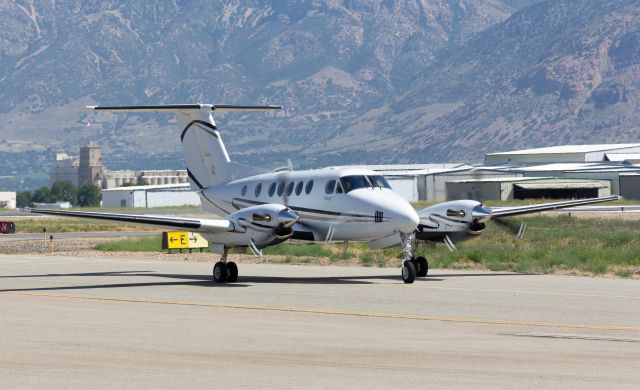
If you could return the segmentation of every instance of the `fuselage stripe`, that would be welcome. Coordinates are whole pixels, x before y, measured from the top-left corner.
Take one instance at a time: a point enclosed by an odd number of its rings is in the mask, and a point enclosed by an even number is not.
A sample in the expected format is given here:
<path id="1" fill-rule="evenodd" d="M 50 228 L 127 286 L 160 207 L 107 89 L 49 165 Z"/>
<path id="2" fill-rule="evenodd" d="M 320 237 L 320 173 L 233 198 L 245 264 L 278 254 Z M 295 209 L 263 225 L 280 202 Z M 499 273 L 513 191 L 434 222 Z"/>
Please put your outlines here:
<path id="1" fill-rule="evenodd" d="M 299 207 L 290 205 L 285 205 L 295 211 L 300 212 L 304 212 L 324 215 L 341 216 L 363 218 L 370 219 L 374 221 L 376 220 L 376 216 L 374 215 L 356 214 L 352 213 L 345 213 L 341 212 L 324 210 Z M 233 201 L 236 202 L 242 202 L 247 204 L 256 205 L 262 205 L 268 203 L 263 202 L 245 199 L 234 198 Z M 386 219 L 389 220 L 388 216 Z"/>

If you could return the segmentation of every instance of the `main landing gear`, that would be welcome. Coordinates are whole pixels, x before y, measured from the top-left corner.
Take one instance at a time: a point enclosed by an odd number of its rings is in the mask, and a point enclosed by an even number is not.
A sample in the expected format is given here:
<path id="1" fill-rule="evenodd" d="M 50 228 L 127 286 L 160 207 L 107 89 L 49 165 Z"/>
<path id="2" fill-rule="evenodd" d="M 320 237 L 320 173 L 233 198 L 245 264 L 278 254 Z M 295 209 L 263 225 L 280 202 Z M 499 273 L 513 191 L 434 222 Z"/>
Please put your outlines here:
<path id="1" fill-rule="evenodd" d="M 402 269 L 402 278 L 405 283 L 413 283 L 416 277 L 423 277 L 427 276 L 429 268 L 426 258 L 421 256 L 417 258 L 415 256 L 415 233 L 400 233 L 403 254 Z"/>
<path id="2" fill-rule="evenodd" d="M 231 283 L 236 282 L 238 277 L 238 268 L 235 262 L 227 262 L 227 250 L 225 247 L 221 260 L 214 265 L 213 270 L 213 278 L 215 282 L 220 283 L 228 282 Z"/>

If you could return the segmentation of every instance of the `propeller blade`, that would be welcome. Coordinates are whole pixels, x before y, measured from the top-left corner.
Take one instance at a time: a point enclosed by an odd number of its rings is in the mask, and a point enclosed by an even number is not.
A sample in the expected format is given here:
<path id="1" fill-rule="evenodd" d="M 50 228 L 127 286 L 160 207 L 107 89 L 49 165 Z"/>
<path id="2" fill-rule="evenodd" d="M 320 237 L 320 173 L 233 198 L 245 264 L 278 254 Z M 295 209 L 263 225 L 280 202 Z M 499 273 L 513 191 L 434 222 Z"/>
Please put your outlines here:
<path id="1" fill-rule="evenodd" d="M 518 225 L 513 222 L 515 221 L 499 218 L 501 219 L 494 219 L 494 222 L 498 225 L 516 235 L 518 234 L 520 229 Z"/>
<path id="2" fill-rule="evenodd" d="M 249 247 L 254 254 L 254 255 L 258 257 L 262 257 L 262 251 L 257 248 L 253 239 L 252 239 L 249 244 Z"/>
<path id="3" fill-rule="evenodd" d="M 449 235 L 445 235 L 444 239 L 443 241 L 451 252 L 455 252 L 457 249 L 456 247 L 450 238 Z"/>
<path id="4" fill-rule="evenodd" d="M 334 233 L 334 229 L 333 225 L 331 225 L 328 230 L 324 241 L 327 242 L 331 241 L 333 237 Z"/>
<path id="5" fill-rule="evenodd" d="M 525 233 L 527 229 L 527 224 L 523 221 L 520 226 L 520 228 L 518 232 L 517 237 L 518 239 L 522 239 L 523 238 Z"/>

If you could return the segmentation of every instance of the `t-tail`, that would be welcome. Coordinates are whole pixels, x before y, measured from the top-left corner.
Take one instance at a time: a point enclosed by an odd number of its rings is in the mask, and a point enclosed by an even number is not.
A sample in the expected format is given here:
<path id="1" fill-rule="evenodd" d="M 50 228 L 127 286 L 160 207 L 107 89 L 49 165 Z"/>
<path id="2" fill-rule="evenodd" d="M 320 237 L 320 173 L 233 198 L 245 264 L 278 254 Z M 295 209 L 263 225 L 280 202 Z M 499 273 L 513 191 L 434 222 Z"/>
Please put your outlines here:
<path id="1" fill-rule="evenodd" d="M 172 112 L 176 114 L 180 138 L 187 166 L 187 170 L 192 190 L 197 191 L 239 178 L 266 172 L 261 169 L 231 162 L 213 118 L 213 112 L 248 111 L 257 111 L 280 110 L 281 106 L 268 105 L 264 106 L 215 105 L 207 104 L 180 104 L 178 105 L 120 106 L 88 106 L 87 108 L 96 111 L 125 112 L 140 112 L 163 113 Z"/>

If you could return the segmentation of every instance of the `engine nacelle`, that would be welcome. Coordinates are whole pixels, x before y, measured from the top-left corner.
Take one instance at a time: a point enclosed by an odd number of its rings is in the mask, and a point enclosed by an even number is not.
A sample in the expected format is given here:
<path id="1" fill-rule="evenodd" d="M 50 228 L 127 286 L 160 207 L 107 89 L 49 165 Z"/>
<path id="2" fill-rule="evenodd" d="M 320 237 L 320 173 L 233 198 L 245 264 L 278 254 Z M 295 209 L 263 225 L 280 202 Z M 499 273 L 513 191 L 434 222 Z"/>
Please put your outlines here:
<path id="1" fill-rule="evenodd" d="M 225 218 L 231 222 L 233 226 L 229 234 L 230 239 L 225 241 L 232 245 L 244 246 L 248 245 L 252 242 L 258 248 L 263 248 L 287 240 L 293 233 L 292 226 L 297 222 L 299 218 L 298 214 L 286 206 L 279 204 L 263 204 L 249 207 L 236 211 Z"/>
<path id="2" fill-rule="evenodd" d="M 459 200 L 441 203 L 426 208 L 419 211 L 420 221 L 416 234 L 417 239 L 436 241 L 441 242 L 446 235 L 454 242 L 468 239 L 481 234 L 485 228 L 485 221 L 491 218 L 492 212 L 490 208 L 479 202 L 471 200 Z"/>

